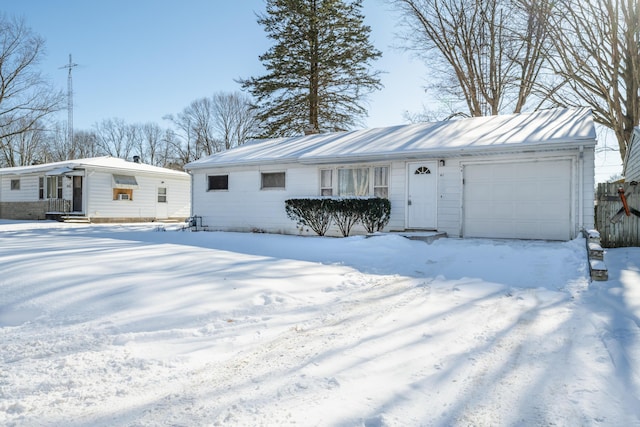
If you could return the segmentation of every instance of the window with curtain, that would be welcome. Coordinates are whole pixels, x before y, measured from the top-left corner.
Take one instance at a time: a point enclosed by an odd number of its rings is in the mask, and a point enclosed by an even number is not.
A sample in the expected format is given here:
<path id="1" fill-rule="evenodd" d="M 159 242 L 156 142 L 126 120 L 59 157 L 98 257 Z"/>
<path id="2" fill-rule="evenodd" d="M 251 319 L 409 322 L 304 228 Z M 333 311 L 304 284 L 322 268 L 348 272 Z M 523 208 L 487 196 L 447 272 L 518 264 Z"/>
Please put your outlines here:
<path id="1" fill-rule="evenodd" d="M 388 178 L 389 167 L 374 167 L 374 196 L 384 198 L 388 198 Z"/>
<path id="2" fill-rule="evenodd" d="M 325 169 L 320 171 L 321 177 L 320 175 L 321 185 L 321 196 L 333 196 L 333 179 L 332 181 L 333 170 L 329 169 Z"/>
<path id="3" fill-rule="evenodd" d="M 338 169 L 338 196 L 349 196 L 353 197 L 368 196 L 370 191 L 369 168 L 353 168 L 349 169 Z"/>

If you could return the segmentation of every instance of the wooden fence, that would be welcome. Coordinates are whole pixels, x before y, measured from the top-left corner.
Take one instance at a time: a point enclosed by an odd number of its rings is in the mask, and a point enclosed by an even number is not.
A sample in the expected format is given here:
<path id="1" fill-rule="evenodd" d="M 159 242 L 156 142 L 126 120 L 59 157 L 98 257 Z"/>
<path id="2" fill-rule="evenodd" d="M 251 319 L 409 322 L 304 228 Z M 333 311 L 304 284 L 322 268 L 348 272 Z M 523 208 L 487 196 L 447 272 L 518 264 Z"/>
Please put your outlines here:
<path id="1" fill-rule="evenodd" d="M 600 232 L 601 244 L 605 248 L 640 246 L 640 201 L 640 185 L 632 185 L 628 183 L 600 183 L 597 187 L 595 204 L 595 227 Z M 629 215 L 627 217 L 619 189 L 623 190 L 627 204 Z"/>

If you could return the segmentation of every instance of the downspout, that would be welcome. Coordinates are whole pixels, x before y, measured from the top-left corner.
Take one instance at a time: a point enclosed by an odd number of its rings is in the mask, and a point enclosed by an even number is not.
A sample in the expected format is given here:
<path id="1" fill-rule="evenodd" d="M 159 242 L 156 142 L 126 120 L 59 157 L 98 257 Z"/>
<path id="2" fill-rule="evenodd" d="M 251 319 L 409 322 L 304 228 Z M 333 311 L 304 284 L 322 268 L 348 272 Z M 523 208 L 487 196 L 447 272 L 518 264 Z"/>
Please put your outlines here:
<path id="1" fill-rule="evenodd" d="M 194 176 L 191 170 L 186 169 L 186 171 L 190 176 L 190 217 L 194 217 L 194 207 L 193 209 L 194 203 Z"/>
<path id="2" fill-rule="evenodd" d="M 579 227 L 579 231 L 584 230 L 584 175 L 584 147 L 580 144 L 579 153 L 578 165 L 579 181 L 579 189 L 578 193 L 579 201 L 579 210 L 578 215 Z"/>

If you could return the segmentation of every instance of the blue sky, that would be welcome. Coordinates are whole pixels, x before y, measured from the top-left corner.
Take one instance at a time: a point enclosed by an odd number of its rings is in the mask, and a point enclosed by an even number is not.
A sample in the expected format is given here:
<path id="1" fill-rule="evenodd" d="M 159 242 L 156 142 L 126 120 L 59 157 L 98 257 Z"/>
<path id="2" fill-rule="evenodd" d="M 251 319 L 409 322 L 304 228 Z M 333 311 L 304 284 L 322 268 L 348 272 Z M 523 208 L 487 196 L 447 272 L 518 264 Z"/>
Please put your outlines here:
<path id="1" fill-rule="evenodd" d="M 219 91 L 239 91 L 240 87 L 233 79 L 263 75 L 264 70 L 258 58 L 270 45 L 261 26 L 256 21 L 256 12 L 264 12 L 264 0 L 240 0 L 234 1 L 212 0 L 110 0 L 98 1 L 64 0 L 11 0 L 0 9 L 8 16 L 23 17 L 28 25 L 46 40 L 47 54 L 41 65 L 42 71 L 61 89 L 66 91 L 68 71 L 59 68 L 68 63 L 69 53 L 78 66 L 73 69 L 74 108 L 74 128 L 87 129 L 104 119 L 118 117 L 129 123 L 154 122 L 164 126 L 163 116 L 178 113 L 192 101 Z M 397 19 L 384 0 L 366 0 L 364 7 L 366 23 L 372 27 L 371 41 L 383 54 L 383 58 L 375 63 L 376 68 L 385 72 L 381 79 L 386 88 L 369 97 L 367 128 L 404 123 L 403 111 L 420 112 L 426 97 L 423 89 L 427 72 L 424 64 L 391 45 L 399 44 L 394 35 Z M 66 112 L 62 112 L 59 120 L 66 120 Z"/>

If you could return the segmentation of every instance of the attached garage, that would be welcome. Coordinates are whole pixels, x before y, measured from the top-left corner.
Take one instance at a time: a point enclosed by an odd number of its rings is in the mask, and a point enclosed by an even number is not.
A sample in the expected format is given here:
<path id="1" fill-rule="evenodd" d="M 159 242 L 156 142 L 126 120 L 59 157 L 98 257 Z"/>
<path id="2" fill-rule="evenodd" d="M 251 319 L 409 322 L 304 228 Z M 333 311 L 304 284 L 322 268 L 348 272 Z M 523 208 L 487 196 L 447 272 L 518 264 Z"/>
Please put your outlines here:
<path id="1" fill-rule="evenodd" d="M 463 236 L 468 237 L 517 238 L 528 239 L 570 240 L 572 227 L 572 161 L 568 159 L 493 163 L 467 164 L 463 166 Z"/>

